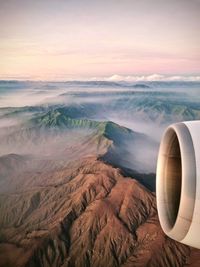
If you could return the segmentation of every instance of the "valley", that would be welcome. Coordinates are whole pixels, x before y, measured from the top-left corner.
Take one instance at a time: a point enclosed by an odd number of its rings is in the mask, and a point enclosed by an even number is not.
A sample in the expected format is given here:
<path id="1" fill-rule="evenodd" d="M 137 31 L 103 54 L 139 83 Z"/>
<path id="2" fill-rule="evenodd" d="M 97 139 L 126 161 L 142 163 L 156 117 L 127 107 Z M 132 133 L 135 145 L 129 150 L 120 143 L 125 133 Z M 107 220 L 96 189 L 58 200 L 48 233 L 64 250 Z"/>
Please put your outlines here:
<path id="1" fill-rule="evenodd" d="M 13 82 L 0 82 L 0 103 L 0 267 L 36 267 L 40 266 L 59 267 L 142 267 L 146 266 L 173 267 L 197 267 L 200 263 L 199 251 L 174 241 L 164 235 L 159 224 L 156 207 L 155 194 L 155 177 L 156 161 L 160 138 L 164 128 L 172 122 L 187 119 L 200 119 L 200 113 L 198 84 L 160 84 L 156 83 L 138 84 L 128 84 L 104 82 L 69 82 L 63 83 L 27 82 Z M 186 94 L 190 85 L 192 94 Z M 168 101 L 163 101 L 167 97 Z"/>

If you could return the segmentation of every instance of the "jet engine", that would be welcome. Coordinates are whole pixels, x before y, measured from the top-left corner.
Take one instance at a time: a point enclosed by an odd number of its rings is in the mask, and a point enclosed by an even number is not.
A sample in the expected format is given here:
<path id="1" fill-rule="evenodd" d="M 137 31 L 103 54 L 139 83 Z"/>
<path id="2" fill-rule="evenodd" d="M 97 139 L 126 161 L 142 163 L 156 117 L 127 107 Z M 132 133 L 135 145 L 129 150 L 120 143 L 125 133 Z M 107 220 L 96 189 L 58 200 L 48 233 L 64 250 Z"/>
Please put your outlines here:
<path id="1" fill-rule="evenodd" d="M 156 184 L 157 205 L 159 218 L 162 228 L 166 234 L 173 239 L 180 242 L 200 249 L 200 237 L 199 233 L 200 229 L 200 121 L 190 121 L 188 122 L 177 123 L 168 127 L 163 136 L 161 142 L 159 152 L 157 165 Z"/>

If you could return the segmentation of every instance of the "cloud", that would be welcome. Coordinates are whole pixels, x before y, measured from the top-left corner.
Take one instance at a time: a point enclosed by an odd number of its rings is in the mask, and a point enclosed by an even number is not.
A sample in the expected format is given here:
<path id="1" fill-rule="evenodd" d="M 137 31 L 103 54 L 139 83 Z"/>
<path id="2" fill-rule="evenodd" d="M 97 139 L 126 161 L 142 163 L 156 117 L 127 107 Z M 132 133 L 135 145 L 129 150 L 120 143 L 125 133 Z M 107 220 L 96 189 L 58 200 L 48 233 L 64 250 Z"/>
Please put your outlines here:
<path id="1" fill-rule="evenodd" d="M 102 78 L 104 79 L 99 78 L 99 80 L 111 81 L 116 82 L 123 81 L 130 82 L 151 81 L 199 81 L 200 83 L 200 76 L 186 76 L 182 75 L 178 76 L 170 76 L 158 74 L 145 75 L 141 76 L 125 76 L 114 74 L 116 75 L 111 75 L 113 76 Z M 98 80 L 98 78 L 93 78 L 93 80 Z"/>
<path id="2" fill-rule="evenodd" d="M 44 76 L 28 76 L 6 75 L 0 75 L 0 80 L 4 80 L 35 81 L 72 81 L 70 82 L 77 81 L 81 81 L 85 82 L 90 81 L 99 81 L 118 82 L 122 81 L 129 82 L 141 82 L 162 81 L 173 81 L 200 82 L 200 75 L 170 75 L 172 76 L 159 74 L 154 73 L 156 74 L 144 75 L 127 75 L 129 76 L 115 74 L 111 76 L 107 76 L 101 77 L 100 76 L 94 77 L 83 77 L 75 78 L 77 77 L 72 78 L 68 78 L 69 76 L 68 74 L 52 75 L 51 74 L 51 78 L 48 78 Z"/>

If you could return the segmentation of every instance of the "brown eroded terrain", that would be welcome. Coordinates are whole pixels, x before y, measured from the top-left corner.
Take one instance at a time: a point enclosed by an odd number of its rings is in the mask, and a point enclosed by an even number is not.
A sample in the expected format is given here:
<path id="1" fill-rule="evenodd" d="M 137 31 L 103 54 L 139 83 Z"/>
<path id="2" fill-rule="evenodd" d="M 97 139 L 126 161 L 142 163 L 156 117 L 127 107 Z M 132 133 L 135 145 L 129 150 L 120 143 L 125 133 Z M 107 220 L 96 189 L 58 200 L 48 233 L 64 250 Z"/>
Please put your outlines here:
<path id="1" fill-rule="evenodd" d="M 195 267 L 200 266 L 199 251 L 193 250 L 166 237 L 161 230 L 158 220 L 155 202 L 155 195 L 149 191 L 137 181 L 123 176 L 119 170 L 93 157 L 88 157 L 83 160 L 74 162 L 53 171 L 44 171 L 34 175 L 30 172 L 21 174 L 20 187 L 10 192 L 0 194 L 0 267 L 18 267 L 22 266 L 31 267 L 47 266 L 56 267 L 133 267 L 141 267 L 145 266 L 154 267 L 173 267 L 186 266 Z M 28 184 L 28 176 L 32 182 Z"/>

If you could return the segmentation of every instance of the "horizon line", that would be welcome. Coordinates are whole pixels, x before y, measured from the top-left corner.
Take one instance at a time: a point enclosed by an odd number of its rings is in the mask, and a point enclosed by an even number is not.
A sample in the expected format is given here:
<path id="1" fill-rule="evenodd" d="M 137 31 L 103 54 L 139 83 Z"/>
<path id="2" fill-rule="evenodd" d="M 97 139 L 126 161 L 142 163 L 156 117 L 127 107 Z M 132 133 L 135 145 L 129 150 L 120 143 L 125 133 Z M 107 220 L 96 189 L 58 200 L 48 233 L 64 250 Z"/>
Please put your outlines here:
<path id="1" fill-rule="evenodd" d="M 121 75 L 115 74 L 111 76 L 97 77 L 89 77 L 71 78 L 71 79 L 62 77 L 55 77 L 48 79 L 49 78 L 37 77 L 18 77 L 10 75 L 6 77 L 0 77 L 0 81 L 17 82 L 17 81 L 26 82 L 117 82 L 115 83 L 126 82 L 128 83 L 133 82 L 200 82 L 200 74 L 196 74 L 170 75 L 159 74 L 155 73 L 157 74 L 143 75 Z"/>

